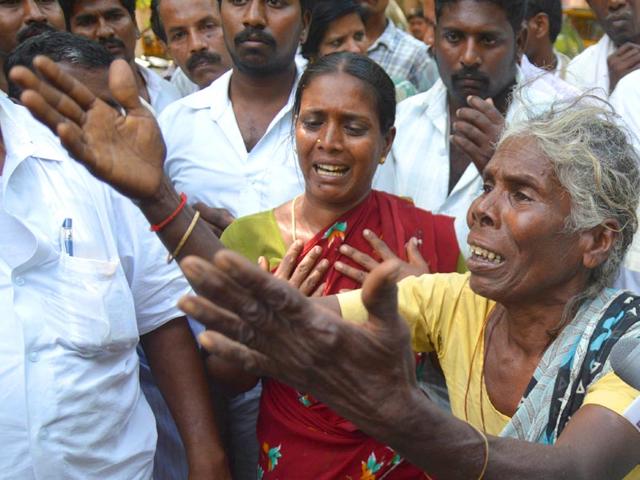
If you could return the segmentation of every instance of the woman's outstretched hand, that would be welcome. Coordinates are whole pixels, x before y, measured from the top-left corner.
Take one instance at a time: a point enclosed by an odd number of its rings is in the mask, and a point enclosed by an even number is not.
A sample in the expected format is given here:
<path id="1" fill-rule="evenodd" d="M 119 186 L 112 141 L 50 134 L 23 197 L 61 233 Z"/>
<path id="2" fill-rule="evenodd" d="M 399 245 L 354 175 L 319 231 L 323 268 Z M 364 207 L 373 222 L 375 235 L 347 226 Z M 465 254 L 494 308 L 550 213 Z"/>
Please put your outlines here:
<path id="1" fill-rule="evenodd" d="M 350 266 L 343 262 L 335 262 L 335 269 L 344 275 L 349 277 L 362 284 L 364 283 L 369 273 L 384 261 L 393 260 L 398 262 L 398 266 L 396 282 L 409 276 L 419 276 L 426 273 L 430 273 L 429 266 L 420 253 L 420 240 L 413 238 L 407 243 L 406 248 L 408 261 L 404 262 L 392 251 L 382 239 L 369 230 L 365 230 L 363 235 L 383 261 L 381 262 L 366 254 L 346 244 L 340 247 L 340 253 L 351 259 L 354 262 L 362 267 L 361 269 Z"/>
<path id="2" fill-rule="evenodd" d="M 41 121 L 60 137 L 61 142 L 74 158 L 86 166 L 95 176 L 111 185 L 125 195 L 135 200 L 147 199 L 156 194 L 160 187 L 163 174 L 163 163 L 166 151 L 160 130 L 154 116 L 140 101 L 134 75 L 127 63 L 122 60 L 115 60 L 109 70 L 109 87 L 114 98 L 122 106 L 123 114 L 98 98 L 79 81 L 64 72 L 51 60 L 43 56 L 37 56 L 32 65 L 41 78 L 26 67 L 16 66 L 10 73 L 10 78 L 24 90 L 21 96 L 22 103 Z"/>
<path id="3" fill-rule="evenodd" d="M 408 327 L 397 312 L 397 291 L 394 279 L 398 268 L 397 262 L 387 262 L 372 272 L 365 283 L 362 298 L 369 312 L 369 321 L 362 326 L 343 321 L 337 312 L 337 303 L 331 307 L 311 301 L 290 285 L 229 251 L 221 251 L 210 262 L 194 257 L 186 258 L 180 266 L 201 296 L 184 297 L 179 304 L 184 312 L 203 323 L 210 330 L 200 335 L 200 341 L 206 349 L 254 374 L 276 378 L 301 391 L 307 391 L 365 429 L 372 428 L 363 419 L 380 415 L 384 417 L 393 408 L 405 408 L 407 398 L 415 394 L 415 368 Z M 388 389 L 389 379 L 393 379 L 396 402 L 391 402 Z"/>

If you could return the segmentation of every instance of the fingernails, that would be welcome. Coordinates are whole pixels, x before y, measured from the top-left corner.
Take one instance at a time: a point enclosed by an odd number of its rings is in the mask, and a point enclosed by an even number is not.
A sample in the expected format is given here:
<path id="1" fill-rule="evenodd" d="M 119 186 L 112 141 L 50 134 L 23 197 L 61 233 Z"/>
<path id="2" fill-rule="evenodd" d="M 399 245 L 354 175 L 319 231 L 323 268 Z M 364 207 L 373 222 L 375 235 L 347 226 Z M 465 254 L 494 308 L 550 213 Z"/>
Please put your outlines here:
<path id="1" fill-rule="evenodd" d="M 260 265 L 264 262 L 265 262 L 265 258 L 264 256 L 260 256 L 258 259 L 257 264 Z"/>
<path id="2" fill-rule="evenodd" d="M 320 267 L 325 268 L 329 266 L 329 261 L 326 259 L 324 259 L 320 261 L 318 265 Z"/>
<path id="3" fill-rule="evenodd" d="M 334 268 L 339 271 L 343 269 L 344 268 L 344 264 L 342 262 L 338 261 L 334 263 Z"/>
<path id="4" fill-rule="evenodd" d="M 340 253 L 344 254 L 348 254 L 350 251 L 350 247 L 346 245 L 342 245 L 339 249 Z"/>
<path id="5" fill-rule="evenodd" d="M 202 311 L 200 307 L 193 299 L 193 297 L 186 296 L 181 298 L 178 303 L 178 307 L 186 314 L 197 319 L 201 315 Z"/>
<path id="6" fill-rule="evenodd" d="M 204 271 L 198 261 L 190 261 L 185 263 L 180 266 L 185 274 L 191 281 L 199 284 L 204 278 Z"/>
<path id="7" fill-rule="evenodd" d="M 317 246 L 313 248 L 313 253 L 317 255 L 320 255 L 322 252 L 322 248 L 319 246 Z"/>
<path id="8" fill-rule="evenodd" d="M 371 230 L 367 229 L 366 228 L 363 232 L 363 234 L 365 237 L 369 237 L 373 235 L 372 234 Z"/>

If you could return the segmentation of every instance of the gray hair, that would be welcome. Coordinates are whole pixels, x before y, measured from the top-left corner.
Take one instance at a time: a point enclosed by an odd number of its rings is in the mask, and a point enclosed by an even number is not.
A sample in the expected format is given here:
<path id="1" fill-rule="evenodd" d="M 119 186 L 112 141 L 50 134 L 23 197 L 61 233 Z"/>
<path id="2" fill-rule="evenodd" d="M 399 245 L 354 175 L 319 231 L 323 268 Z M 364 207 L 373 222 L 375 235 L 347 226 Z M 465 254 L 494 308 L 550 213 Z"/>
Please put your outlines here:
<path id="1" fill-rule="evenodd" d="M 584 231 L 613 220 L 618 223 L 617 236 L 607 259 L 591 272 L 586 290 L 569 304 L 570 310 L 577 308 L 582 301 L 597 296 L 602 289 L 612 284 L 638 227 L 637 210 L 640 192 L 640 160 L 627 133 L 621 127 L 622 122 L 613 112 L 608 104 L 591 96 L 583 96 L 568 104 L 556 104 L 549 110 L 506 128 L 498 146 L 510 137 L 533 138 L 542 152 L 550 161 L 558 180 L 571 197 L 571 212 L 567 219 L 567 231 L 572 232 Z M 566 313 L 572 315 L 575 311 Z"/>

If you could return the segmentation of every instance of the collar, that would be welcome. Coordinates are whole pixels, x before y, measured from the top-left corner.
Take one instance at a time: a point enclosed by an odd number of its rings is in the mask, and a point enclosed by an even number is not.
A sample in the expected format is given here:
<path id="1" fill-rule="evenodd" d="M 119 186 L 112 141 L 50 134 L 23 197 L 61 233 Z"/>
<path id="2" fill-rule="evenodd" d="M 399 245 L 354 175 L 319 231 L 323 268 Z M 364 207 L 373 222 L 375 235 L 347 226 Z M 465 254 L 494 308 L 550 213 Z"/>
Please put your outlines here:
<path id="1" fill-rule="evenodd" d="M 231 78 L 233 71 L 229 70 L 207 87 L 186 97 L 182 101 L 183 105 L 194 110 L 210 109 L 211 117 L 214 121 L 218 121 L 227 108 L 231 106 L 231 101 L 229 95 L 229 90 Z M 286 112 L 292 110 L 298 83 L 302 74 L 303 70 L 300 66 L 296 66 L 296 77 L 287 102 L 282 112 Z"/>
<path id="2" fill-rule="evenodd" d="M 393 45 L 396 33 L 396 28 L 391 20 L 387 20 L 387 24 L 382 34 L 371 45 L 368 49 L 368 52 L 371 52 L 375 50 L 380 46 L 384 46 L 388 49 L 391 49 Z"/>
<path id="3" fill-rule="evenodd" d="M 64 149 L 57 138 L 42 124 L 33 117 L 25 107 L 15 104 L 7 97 L 0 96 L 0 124 L 7 154 L 6 155 L 3 176 L 6 180 L 25 159 L 35 157 L 43 160 L 61 162 L 68 158 Z"/>

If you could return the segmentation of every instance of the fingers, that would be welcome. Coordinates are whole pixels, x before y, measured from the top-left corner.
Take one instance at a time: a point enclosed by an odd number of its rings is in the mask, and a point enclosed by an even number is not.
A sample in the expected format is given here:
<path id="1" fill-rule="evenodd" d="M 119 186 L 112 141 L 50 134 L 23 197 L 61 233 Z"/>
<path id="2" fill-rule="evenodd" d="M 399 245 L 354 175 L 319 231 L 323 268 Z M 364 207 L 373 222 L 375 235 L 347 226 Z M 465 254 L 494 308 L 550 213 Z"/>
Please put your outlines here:
<path id="1" fill-rule="evenodd" d="M 396 260 L 392 260 L 383 263 L 369 274 L 363 286 L 362 293 L 362 300 L 369 313 L 369 322 L 375 327 L 394 331 L 399 329 L 398 323 L 403 324 L 397 312 L 397 292 L 396 279 L 401 268 L 401 263 Z"/>
<path id="2" fill-rule="evenodd" d="M 78 105 L 71 99 L 39 78 L 30 70 L 22 66 L 12 68 L 10 78 L 23 89 L 21 100 L 24 106 L 28 108 L 32 113 L 35 116 L 53 131 L 56 132 L 58 125 L 70 121 L 78 125 L 82 125 L 84 118 L 84 113 Z"/>
<path id="3" fill-rule="evenodd" d="M 260 256 L 258 259 L 258 265 L 263 271 L 268 272 L 270 271 L 269 266 L 268 260 L 264 256 Z"/>
<path id="4" fill-rule="evenodd" d="M 316 291 L 325 284 L 318 286 L 320 282 L 329 268 L 330 264 L 327 259 L 322 259 L 312 270 L 312 271 L 302 282 L 298 288 L 301 293 L 306 296 L 313 296 Z"/>
<path id="5" fill-rule="evenodd" d="M 300 240 L 296 240 L 288 248 L 282 260 L 274 272 L 275 277 L 288 281 L 291 277 L 295 268 L 295 266 L 304 246 L 304 242 Z"/>
<path id="6" fill-rule="evenodd" d="M 467 100 L 467 103 L 471 110 L 474 110 L 480 113 L 491 122 L 492 125 L 504 123 L 504 118 L 500 112 L 495 106 L 492 98 L 482 99 L 481 97 L 470 95 Z M 461 109 L 465 111 L 470 109 Z"/>
<path id="7" fill-rule="evenodd" d="M 129 65 L 124 59 L 118 59 L 112 62 L 109 71 L 109 88 L 114 98 L 127 112 L 135 110 L 143 107 L 139 97 L 139 93 L 134 74 Z"/>
<path id="8" fill-rule="evenodd" d="M 246 344 L 250 344 L 255 338 L 253 331 L 249 325 L 241 318 L 237 314 L 220 307 L 207 299 L 199 296 L 185 296 L 179 300 L 178 305 L 181 310 L 187 315 L 199 321 L 209 329 L 217 331 L 239 342 Z"/>
<path id="9" fill-rule="evenodd" d="M 354 280 L 360 284 L 363 284 L 366 278 L 368 272 L 351 266 L 343 262 L 338 261 L 334 263 L 334 267 L 337 271 L 346 276 Z"/>
<path id="10" fill-rule="evenodd" d="M 244 370 L 255 375 L 264 376 L 270 373 L 267 367 L 269 364 L 268 358 L 262 354 L 219 333 L 211 331 L 206 331 L 199 335 L 198 339 L 201 345 L 208 351 L 228 362 L 238 365 Z"/>
<path id="11" fill-rule="evenodd" d="M 366 229 L 363 231 L 363 235 L 365 238 L 373 248 L 380 256 L 383 260 L 387 260 L 397 258 L 397 257 L 394 253 L 383 240 L 370 230 Z M 375 262 L 376 266 L 378 262 Z"/>
<path id="12" fill-rule="evenodd" d="M 34 68 L 57 90 L 70 100 L 71 100 L 84 111 L 90 108 L 96 100 L 96 96 L 84 85 L 78 80 L 63 71 L 51 60 L 45 56 L 36 56 L 33 62 Z"/>
<path id="13" fill-rule="evenodd" d="M 420 247 L 422 243 L 422 241 L 415 238 L 411 238 L 406 247 L 408 262 L 412 265 L 421 270 L 425 273 L 430 273 L 430 269 L 428 263 L 424 259 L 420 251 Z"/>
<path id="14" fill-rule="evenodd" d="M 320 284 L 316 289 L 310 296 L 314 298 L 322 297 L 327 284 L 325 281 L 324 283 Z"/>

